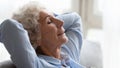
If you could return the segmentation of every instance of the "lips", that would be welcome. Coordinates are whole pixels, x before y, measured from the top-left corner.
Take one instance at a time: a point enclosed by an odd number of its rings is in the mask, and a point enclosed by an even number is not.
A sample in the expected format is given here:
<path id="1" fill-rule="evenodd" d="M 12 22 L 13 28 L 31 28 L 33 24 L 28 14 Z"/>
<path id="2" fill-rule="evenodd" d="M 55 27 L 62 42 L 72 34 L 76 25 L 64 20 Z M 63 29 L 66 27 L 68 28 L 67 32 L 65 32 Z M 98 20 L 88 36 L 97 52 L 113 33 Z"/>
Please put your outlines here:
<path id="1" fill-rule="evenodd" d="M 64 32 L 59 34 L 57 35 L 60 36 L 64 34 Z"/>
<path id="2" fill-rule="evenodd" d="M 62 26 L 60 30 L 58 30 L 58 36 L 64 35 L 65 34 L 65 30 Z"/>

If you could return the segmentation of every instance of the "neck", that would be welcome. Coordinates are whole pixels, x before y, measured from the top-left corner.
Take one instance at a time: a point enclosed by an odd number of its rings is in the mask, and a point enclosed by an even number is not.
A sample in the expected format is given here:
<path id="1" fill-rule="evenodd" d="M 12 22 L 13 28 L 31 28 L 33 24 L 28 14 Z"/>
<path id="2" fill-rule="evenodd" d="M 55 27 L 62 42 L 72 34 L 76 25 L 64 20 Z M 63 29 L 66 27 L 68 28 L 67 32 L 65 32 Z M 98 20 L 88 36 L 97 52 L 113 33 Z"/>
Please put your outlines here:
<path id="1" fill-rule="evenodd" d="M 40 48 L 36 49 L 37 51 L 35 52 L 39 52 L 37 53 L 44 55 L 51 56 L 55 58 L 60 59 L 61 58 L 60 53 L 60 49 L 61 51 L 60 47 L 58 48 L 52 48 L 42 47 L 38 47 Z"/>

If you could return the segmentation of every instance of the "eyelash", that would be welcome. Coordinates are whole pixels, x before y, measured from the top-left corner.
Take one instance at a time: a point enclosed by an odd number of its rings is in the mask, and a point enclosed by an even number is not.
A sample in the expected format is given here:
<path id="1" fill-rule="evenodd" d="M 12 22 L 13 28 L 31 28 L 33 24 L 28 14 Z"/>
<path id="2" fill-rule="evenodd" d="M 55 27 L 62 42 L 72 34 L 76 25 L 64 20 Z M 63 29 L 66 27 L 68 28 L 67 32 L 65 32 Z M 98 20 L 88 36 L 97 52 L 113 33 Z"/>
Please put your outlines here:
<path id="1" fill-rule="evenodd" d="M 47 24 L 51 24 L 52 22 L 50 19 L 47 23 Z"/>

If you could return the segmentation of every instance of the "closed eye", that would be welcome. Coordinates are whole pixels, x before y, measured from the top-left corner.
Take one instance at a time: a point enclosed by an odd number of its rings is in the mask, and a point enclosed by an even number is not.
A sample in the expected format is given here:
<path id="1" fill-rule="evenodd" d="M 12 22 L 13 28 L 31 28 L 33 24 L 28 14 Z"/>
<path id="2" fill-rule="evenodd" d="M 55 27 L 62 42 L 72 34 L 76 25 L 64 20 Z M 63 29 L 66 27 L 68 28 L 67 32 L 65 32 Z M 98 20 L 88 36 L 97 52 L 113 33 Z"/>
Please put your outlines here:
<path id="1" fill-rule="evenodd" d="M 53 22 L 50 20 L 48 20 L 47 24 L 51 24 Z"/>

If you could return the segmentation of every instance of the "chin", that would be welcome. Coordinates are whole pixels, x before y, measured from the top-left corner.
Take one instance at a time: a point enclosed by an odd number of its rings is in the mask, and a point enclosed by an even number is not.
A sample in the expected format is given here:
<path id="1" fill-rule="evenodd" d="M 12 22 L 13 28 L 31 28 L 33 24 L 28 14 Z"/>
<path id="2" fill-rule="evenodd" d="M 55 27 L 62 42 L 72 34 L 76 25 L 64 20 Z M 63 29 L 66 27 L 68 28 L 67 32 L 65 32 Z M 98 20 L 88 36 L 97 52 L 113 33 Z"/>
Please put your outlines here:
<path id="1" fill-rule="evenodd" d="M 60 36 L 59 35 L 59 40 L 60 44 L 64 44 L 68 42 L 68 37 L 64 34 Z"/>
<path id="2" fill-rule="evenodd" d="M 62 41 L 63 43 L 63 44 L 68 42 L 68 40 L 67 36 L 65 37 L 64 37 Z"/>

